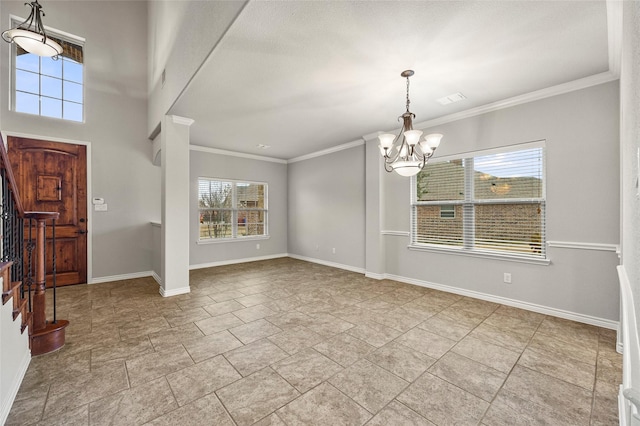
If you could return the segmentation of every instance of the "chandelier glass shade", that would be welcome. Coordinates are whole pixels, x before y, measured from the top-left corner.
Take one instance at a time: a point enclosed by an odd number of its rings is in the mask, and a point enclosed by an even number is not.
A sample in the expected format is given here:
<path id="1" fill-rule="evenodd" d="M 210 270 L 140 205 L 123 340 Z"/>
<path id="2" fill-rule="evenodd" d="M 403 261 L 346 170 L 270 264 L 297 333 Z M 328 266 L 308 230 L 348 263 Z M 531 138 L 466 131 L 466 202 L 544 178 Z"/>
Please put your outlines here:
<path id="1" fill-rule="evenodd" d="M 32 9 L 27 19 L 16 27 L 2 32 L 2 37 L 6 42 L 15 43 L 27 52 L 35 54 L 39 56 L 53 57 L 55 59 L 63 53 L 63 48 L 55 41 L 48 37 L 42 23 L 41 16 L 45 15 L 40 4 L 36 0 L 30 3 L 24 3 Z"/>
<path id="2" fill-rule="evenodd" d="M 409 93 L 409 78 L 415 73 L 411 69 L 401 72 L 401 76 L 406 78 L 407 82 L 406 107 L 406 112 L 401 115 L 398 120 L 402 119 L 403 125 L 398 134 L 382 134 L 378 136 L 380 142 L 379 148 L 384 160 L 384 167 L 387 172 L 395 172 L 402 176 L 408 177 L 417 174 L 427 163 L 428 159 L 432 157 L 436 149 L 439 145 L 443 135 L 434 133 L 425 136 L 423 140 L 420 140 L 423 134 L 421 130 L 413 129 L 412 120 L 416 117 L 409 109 L 410 104 Z"/>

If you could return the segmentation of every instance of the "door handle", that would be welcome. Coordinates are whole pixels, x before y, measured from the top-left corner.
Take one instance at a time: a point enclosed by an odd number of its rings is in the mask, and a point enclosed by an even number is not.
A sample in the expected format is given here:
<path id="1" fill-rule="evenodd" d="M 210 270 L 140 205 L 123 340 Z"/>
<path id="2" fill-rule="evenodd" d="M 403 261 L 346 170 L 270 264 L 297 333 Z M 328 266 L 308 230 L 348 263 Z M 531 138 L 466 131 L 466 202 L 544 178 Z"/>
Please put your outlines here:
<path id="1" fill-rule="evenodd" d="M 80 223 L 84 223 L 85 221 L 85 219 L 84 218 L 80 218 L 79 221 Z"/>
<path id="2" fill-rule="evenodd" d="M 86 234 L 86 231 L 84 230 L 79 230 L 76 232 L 80 235 Z"/>

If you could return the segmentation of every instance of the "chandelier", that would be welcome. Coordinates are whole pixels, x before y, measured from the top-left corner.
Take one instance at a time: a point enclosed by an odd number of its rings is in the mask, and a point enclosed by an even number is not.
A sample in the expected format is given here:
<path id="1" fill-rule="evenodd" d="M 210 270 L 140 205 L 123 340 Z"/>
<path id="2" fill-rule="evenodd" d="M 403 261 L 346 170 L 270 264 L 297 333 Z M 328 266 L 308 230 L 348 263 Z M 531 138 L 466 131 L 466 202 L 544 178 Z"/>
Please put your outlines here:
<path id="1" fill-rule="evenodd" d="M 387 172 L 396 171 L 399 175 L 408 177 L 417 174 L 427 163 L 428 159 L 432 157 L 436 148 L 438 147 L 443 136 L 442 134 L 432 134 L 426 135 L 424 140 L 420 141 L 423 131 L 413 129 L 412 121 L 415 115 L 409 111 L 410 102 L 409 95 L 409 77 L 414 75 L 414 70 L 406 70 L 401 73 L 401 76 L 406 78 L 406 112 L 399 116 L 398 120 L 402 119 L 403 124 L 398 135 L 390 134 L 382 134 L 378 136 L 380 143 L 379 147 L 384 160 L 384 167 Z"/>
<path id="2" fill-rule="evenodd" d="M 14 42 L 27 52 L 42 56 L 57 58 L 63 51 L 62 47 L 56 42 L 47 36 L 40 16 L 45 16 L 41 5 L 36 0 L 30 3 L 24 4 L 31 7 L 31 11 L 27 19 L 16 27 L 2 32 L 2 37 L 5 41 L 10 43 Z"/>

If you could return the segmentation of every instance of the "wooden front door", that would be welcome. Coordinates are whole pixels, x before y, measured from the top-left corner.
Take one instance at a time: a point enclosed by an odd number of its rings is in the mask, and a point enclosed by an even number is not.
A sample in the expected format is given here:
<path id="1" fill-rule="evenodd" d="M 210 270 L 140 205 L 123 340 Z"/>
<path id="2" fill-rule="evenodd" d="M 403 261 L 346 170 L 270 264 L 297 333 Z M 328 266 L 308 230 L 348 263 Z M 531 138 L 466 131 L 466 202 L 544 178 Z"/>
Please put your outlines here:
<path id="1" fill-rule="evenodd" d="M 15 137 L 8 137 L 8 154 L 15 177 L 24 211 L 32 211 L 59 212 L 60 216 L 56 223 L 56 255 L 57 285 L 87 283 L 87 197 L 86 146 Z M 47 227 L 46 259 L 47 287 L 52 285 L 53 246 L 51 238 L 53 229 L 49 221 Z M 28 239 L 28 220 L 25 224 L 25 239 Z"/>

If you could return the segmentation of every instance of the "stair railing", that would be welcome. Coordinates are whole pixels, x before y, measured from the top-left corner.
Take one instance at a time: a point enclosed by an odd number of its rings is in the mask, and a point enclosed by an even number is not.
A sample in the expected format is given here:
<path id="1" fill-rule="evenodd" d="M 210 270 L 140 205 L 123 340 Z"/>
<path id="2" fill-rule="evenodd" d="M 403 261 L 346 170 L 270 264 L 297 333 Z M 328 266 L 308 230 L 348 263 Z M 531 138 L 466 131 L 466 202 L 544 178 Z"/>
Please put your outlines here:
<path id="1" fill-rule="evenodd" d="M 16 183 L 4 143 L 0 134 L 0 177 L 1 181 L 0 208 L 0 262 L 11 262 L 10 279 L 12 286 L 3 285 L 3 300 L 9 296 L 8 292 L 14 291 L 14 296 L 21 300 L 14 300 L 14 319 L 18 313 L 22 313 L 23 328 L 28 327 L 32 355 L 38 355 L 54 351 L 62 347 L 65 340 L 65 330 L 69 321 L 57 319 L 56 302 L 56 263 L 55 240 L 55 222 L 59 217 L 59 212 L 24 212 Z M 53 318 L 51 322 L 46 320 L 46 250 L 47 222 L 51 222 L 52 232 L 52 250 Z"/>

